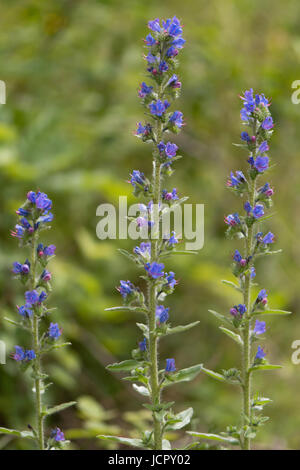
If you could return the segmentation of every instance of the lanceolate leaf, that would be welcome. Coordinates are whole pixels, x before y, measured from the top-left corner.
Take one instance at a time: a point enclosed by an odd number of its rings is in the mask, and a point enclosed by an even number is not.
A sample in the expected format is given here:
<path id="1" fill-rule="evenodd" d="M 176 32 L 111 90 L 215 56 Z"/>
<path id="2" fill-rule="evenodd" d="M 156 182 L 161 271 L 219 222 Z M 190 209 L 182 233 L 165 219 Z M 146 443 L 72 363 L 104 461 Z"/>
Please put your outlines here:
<path id="1" fill-rule="evenodd" d="M 175 419 L 179 421 L 174 423 L 166 426 L 166 430 L 178 430 L 184 427 L 189 424 L 193 415 L 193 408 L 189 408 L 179 413 L 174 416 L 174 420 Z"/>
<path id="2" fill-rule="evenodd" d="M 252 366 L 249 370 L 249 372 L 253 372 L 259 370 L 273 370 L 280 369 L 284 366 L 279 365 L 261 364 L 262 365 L 258 365 Z"/>
<path id="3" fill-rule="evenodd" d="M 104 435 L 99 435 L 96 437 L 103 440 L 107 440 L 120 443 L 121 444 L 134 447 L 140 448 L 144 448 L 145 446 L 142 440 L 140 439 L 133 439 L 129 438 L 112 436 Z"/>
<path id="4" fill-rule="evenodd" d="M 139 362 L 133 359 L 128 359 L 130 360 L 125 360 L 119 363 L 116 363 L 108 365 L 107 368 L 108 370 L 117 371 L 126 371 L 131 370 L 136 368 L 141 365 L 140 364 Z"/>
<path id="5" fill-rule="evenodd" d="M 56 406 L 51 408 L 49 408 L 45 411 L 45 415 L 47 415 L 48 416 L 61 411 L 65 409 L 75 405 L 77 403 L 74 401 L 70 401 L 72 402 L 67 402 Z"/>
<path id="6" fill-rule="evenodd" d="M 223 327 L 219 327 L 221 331 L 222 331 L 228 336 L 231 338 L 241 346 L 243 346 L 243 341 L 240 335 L 235 333 L 234 332 Z"/>
<path id="7" fill-rule="evenodd" d="M 197 322 L 189 323 L 191 324 L 177 326 L 173 328 L 167 328 L 165 335 L 168 335 L 183 332 L 188 330 L 192 328 L 200 323 L 200 321 L 195 321 Z"/>
<path id="8" fill-rule="evenodd" d="M 269 309 L 260 311 L 253 312 L 252 316 L 253 315 L 281 315 L 286 316 L 284 315 L 289 315 L 293 312 L 283 310 L 275 309 Z"/>
<path id="9" fill-rule="evenodd" d="M 32 431 L 20 431 L 12 429 L 8 429 L 3 427 L 0 427 L 0 434 L 5 434 L 12 435 L 17 437 L 26 438 L 30 438 L 34 439 L 35 437 Z"/>
<path id="10" fill-rule="evenodd" d="M 139 393 L 144 396 L 149 397 L 150 395 L 149 391 L 146 387 L 142 386 L 139 386 L 135 384 L 133 384 L 133 388 Z"/>
<path id="11" fill-rule="evenodd" d="M 238 285 L 231 281 L 226 280 L 222 280 L 221 282 L 226 285 L 229 286 L 242 293 L 242 289 Z"/>
<path id="12" fill-rule="evenodd" d="M 232 326 L 232 324 L 229 319 L 228 319 L 223 315 L 213 310 L 207 310 L 212 314 L 219 320 L 223 323 L 227 324 L 228 325 Z"/>
<path id="13" fill-rule="evenodd" d="M 126 311 L 133 312 L 148 313 L 147 309 L 142 307 L 122 306 L 118 306 L 116 307 L 106 308 L 105 311 Z"/>
<path id="14" fill-rule="evenodd" d="M 187 431 L 188 434 L 201 439 L 205 439 L 217 441 L 221 442 L 225 442 L 232 445 L 238 445 L 240 444 L 238 439 L 228 436 L 223 436 L 215 434 L 203 433 L 196 432 L 192 431 Z"/>
<path id="15" fill-rule="evenodd" d="M 217 380 L 222 382 L 226 382 L 226 380 L 224 376 L 220 374 L 210 370 L 203 367 L 202 366 L 202 371 L 211 377 Z"/>
<path id="16" fill-rule="evenodd" d="M 166 376 L 163 386 L 164 387 L 171 385 L 173 383 L 183 382 L 192 380 L 198 375 L 202 368 L 202 364 L 199 364 L 194 366 L 184 369 L 181 370 L 172 374 L 173 375 Z"/>

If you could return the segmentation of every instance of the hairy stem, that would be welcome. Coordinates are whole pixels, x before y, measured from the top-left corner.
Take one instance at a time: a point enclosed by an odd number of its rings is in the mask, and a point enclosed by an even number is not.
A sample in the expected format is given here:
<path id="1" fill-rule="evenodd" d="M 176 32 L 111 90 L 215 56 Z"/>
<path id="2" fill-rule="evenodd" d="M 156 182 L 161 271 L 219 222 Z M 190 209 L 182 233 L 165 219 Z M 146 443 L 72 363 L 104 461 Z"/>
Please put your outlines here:
<path id="1" fill-rule="evenodd" d="M 156 287 L 154 282 L 148 281 L 149 303 L 149 340 L 150 370 L 150 375 L 151 395 L 152 405 L 155 406 L 160 403 L 160 393 L 158 375 L 158 339 L 155 332 L 156 326 Z M 160 178 L 161 166 L 158 161 L 154 158 L 153 167 L 153 182 L 154 194 L 153 198 L 154 210 L 153 218 L 154 220 L 155 234 L 159 235 L 159 220 L 158 205 L 160 201 Z M 157 418 L 155 412 L 153 412 L 154 436 L 154 447 L 156 451 L 162 449 L 162 429 L 160 421 Z M 151 263 L 158 260 L 158 239 L 151 239 Z"/>
<path id="2" fill-rule="evenodd" d="M 34 368 L 35 378 L 34 382 L 35 390 L 36 414 L 36 428 L 38 443 L 40 450 L 44 450 L 44 437 L 43 422 L 42 401 L 42 397 L 41 390 L 43 385 L 41 378 L 40 344 L 39 331 L 39 317 L 37 311 L 34 309 L 32 328 L 33 342 L 33 346 L 36 356 Z M 31 286 L 31 290 L 34 290 L 36 286 L 36 276 L 37 254 L 37 237 L 35 233 L 32 239 L 31 262 L 31 277 L 30 281 Z"/>

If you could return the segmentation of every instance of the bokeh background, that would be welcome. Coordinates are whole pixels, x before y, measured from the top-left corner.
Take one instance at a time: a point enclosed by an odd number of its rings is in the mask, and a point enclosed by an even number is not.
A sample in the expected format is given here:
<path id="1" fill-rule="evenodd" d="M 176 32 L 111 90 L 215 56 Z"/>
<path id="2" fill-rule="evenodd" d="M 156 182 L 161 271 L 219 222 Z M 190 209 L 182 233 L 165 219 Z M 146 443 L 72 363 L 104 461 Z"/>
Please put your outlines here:
<path id="1" fill-rule="evenodd" d="M 11 262 L 26 258 L 9 233 L 15 222 L 14 212 L 22 202 L 27 190 L 40 188 L 54 200 L 55 221 L 46 241 L 57 244 L 57 256 L 51 266 L 54 276 L 54 288 L 50 304 L 57 307 L 52 318 L 63 326 L 65 338 L 74 344 L 46 359 L 45 368 L 56 384 L 48 391 L 48 399 L 52 404 L 76 399 L 79 405 L 54 417 L 52 424 L 58 424 L 73 441 L 73 448 L 91 449 L 104 447 L 93 437 L 102 432 L 134 436 L 137 428 L 144 429 L 150 417 L 130 385 L 105 369 L 106 364 L 127 358 L 141 336 L 135 324 L 139 317 L 118 312 L 105 312 L 106 307 L 121 304 L 115 287 L 120 279 L 129 279 L 142 285 L 137 269 L 117 252 L 118 247 L 132 250 L 132 241 L 99 241 L 96 236 L 96 207 L 103 202 L 117 203 L 119 195 L 126 195 L 134 202 L 127 179 L 132 168 L 151 172 L 151 150 L 132 135 L 136 122 L 144 117 L 137 95 L 137 86 L 144 79 L 143 42 L 147 20 L 178 15 L 185 27 L 186 46 L 182 53 L 179 73 L 184 89 L 176 107 L 184 112 L 187 127 L 176 140 L 185 158 L 178 162 L 170 186 L 177 186 L 181 195 L 189 195 L 191 202 L 205 203 L 205 244 L 198 256 L 173 258 L 169 265 L 181 280 L 176 293 L 168 299 L 173 324 L 201 320 L 200 326 L 186 333 L 165 339 L 160 346 L 160 358 L 175 357 L 179 368 L 202 362 L 209 368 L 219 370 L 237 365 L 239 350 L 219 329 L 216 321 L 208 312 L 209 308 L 224 312 L 239 299 L 229 288 L 221 284 L 221 279 L 232 279 L 230 265 L 232 252 L 240 244 L 225 239 L 223 216 L 240 208 L 240 201 L 225 189 L 225 180 L 231 169 L 245 169 L 245 153 L 231 143 L 240 141 L 239 94 L 250 86 L 271 98 L 276 130 L 271 142 L 271 156 L 276 164 L 268 176 L 275 187 L 275 215 L 267 224 L 277 237 L 276 247 L 284 250 L 282 254 L 264 259 L 257 269 L 257 279 L 268 291 L 271 306 L 294 311 L 292 316 L 269 320 L 266 348 L 270 362 L 284 364 L 282 371 L 257 374 L 254 389 L 275 400 L 267 409 L 271 419 L 258 436 L 256 448 L 297 449 L 300 445 L 300 408 L 299 403 L 300 367 L 291 363 L 292 341 L 300 339 L 299 306 L 300 219 L 298 214 L 300 175 L 299 144 L 300 107 L 291 103 L 291 83 L 300 77 L 299 0 L 280 1 L 240 0 L 143 1 L 139 0 L 54 0 L 50 2 L 35 0 L 2 0 L 0 22 L 1 78 L 7 85 L 7 104 L 0 107 L 0 233 L 1 239 L 0 270 L 0 339 L 5 341 L 9 353 L 15 344 L 27 344 L 30 338 L 2 320 L 5 315 L 16 319 L 15 305 L 22 302 L 23 287 L 11 277 Z M 240 396 L 236 389 L 200 374 L 194 382 L 174 387 L 168 391 L 168 401 L 174 400 L 178 411 L 189 405 L 194 407 L 193 429 L 206 432 L 217 432 L 238 421 L 240 414 Z M 24 378 L 13 360 L 0 367 L 0 425 L 18 428 L 33 422 L 33 404 L 29 377 Z M 28 443 L 1 437 L 0 445 L 3 449 L 27 447 Z M 183 432 L 170 437 L 186 442 Z"/>

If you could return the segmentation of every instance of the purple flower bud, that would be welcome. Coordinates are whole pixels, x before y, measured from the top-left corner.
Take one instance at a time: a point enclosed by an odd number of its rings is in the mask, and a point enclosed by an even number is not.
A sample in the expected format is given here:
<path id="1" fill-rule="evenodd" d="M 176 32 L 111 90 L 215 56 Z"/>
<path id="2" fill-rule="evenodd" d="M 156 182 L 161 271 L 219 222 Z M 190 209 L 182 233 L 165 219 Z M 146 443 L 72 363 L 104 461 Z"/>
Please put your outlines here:
<path id="1" fill-rule="evenodd" d="M 170 359 L 166 359 L 166 366 L 165 370 L 167 373 L 174 372 L 176 371 L 175 360 L 176 359 L 171 358 Z"/>
<path id="2" fill-rule="evenodd" d="M 63 432 L 58 427 L 51 432 L 51 436 L 56 442 L 60 442 L 65 441 L 65 437 Z"/>
<path id="3" fill-rule="evenodd" d="M 52 323 L 51 321 L 48 331 L 48 336 L 53 339 L 55 340 L 59 338 L 61 336 L 62 332 L 62 331 L 57 323 Z"/>

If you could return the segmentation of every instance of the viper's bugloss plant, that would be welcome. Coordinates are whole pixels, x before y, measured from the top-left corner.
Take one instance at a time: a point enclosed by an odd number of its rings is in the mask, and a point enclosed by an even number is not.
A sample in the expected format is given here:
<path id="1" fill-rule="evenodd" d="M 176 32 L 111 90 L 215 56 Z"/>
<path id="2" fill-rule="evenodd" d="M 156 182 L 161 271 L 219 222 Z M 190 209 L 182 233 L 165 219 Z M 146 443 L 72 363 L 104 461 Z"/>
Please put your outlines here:
<path id="1" fill-rule="evenodd" d="M 167 295 L 172 294 L 178 282 L 174 272 L 167 271 L 163 261 L 173 253 L 177 253 L 178 235 L 173 231 L 169 233 L 162 233 L 162 215 L 168 213 L 178 205 L 184 202 L 187 198 L 179 198 L 176 188 L 166 189 L 162 186 L 162 181 L 173 173 L 174 162 L 180 158 L 177 145 L 166 138 L 169 133 L 177 134 L 183 126 L 183 116 L 181 111 L 171 109 L 171 102 L 180 95 L 181 83 L 175 71 L 178 65 L 176 57 L 186 41 L 182 38 L 182 28 L 177 17 L 164 21 L 157 19 L 148 23 L 150 31 L 145 40 L 146 50 L 145 59 L 147 63 L 147 76 L 151 83 L 141 83 L 138 93 L 146 112 L 146 123 L 138 122 L 136 136 L 152 146 L 153 164 L 152 178 L 148 177 L 138 170 L 133 170 L 130 176 L 130 180 L 135 196 L 141 200 L 140 209 L 140 216 L 136 218 L 136 224 L 145 235 L 146 241 L 135 247 L 133 254 L 121 249 L 123 254 L 133 261 L 141 268 L 146 286 L 146 294 L 129 281 L 121 280 L 118 289 L 124 301 L 124 306 L 117 309 L 144 313 L 147 323 L 136 323 L 143 335 L 138 341 L 138 348 L 132 351 L 132 359 L 108 366 L 110 370 L 131 372 L 127 379 L 131 381 L 135 390 L 150 401 L 143 406 L 152 411 L 153 425 L 152 429 L 145 431 L 139 439 L 132 439 L 110 436 L 98 436 L 103 439 L 108 439 L 136 447 L 152 449 L 171 449 L 170 442 L 164 438 L 165 432 L 180 429 L 189 423 L 193 412 L 192 407 L 175 415 L 172 403 L 163 401 L 162 394 L 164 389 L 176 383 L 191 380 L 201 371 L 201 364 L 179 370 L 174 358 L 166 358 L 161 369 L 158 357 L 158 343 L 160 338 L 189 329 L 199 322 L 183 326 L 171 327 L 172 312 L 164 303 Z"/>
<path id="2" fill-rule="evenodd" d="M 51 407 L 46 405 L 46 391 L 51 384 L 48 380 L 48 375 L 42 370 L 42 359 L 44 355 L 54 350 L 70 344 L 59 341 L 63 331 L 57 323 L 49 322 L 48 318 L 54 309 L 48 307 L 47 303 L 51 290 L 51 284 L 52 274 L 47 268 L 49 262 L 55 255 L 56 246 L 52 245 L 46 246 L 39 240 L 41 232 L 50 228 L 49 224 L 53 219 L 52 202 L 45 193 L 30 191 L 25 202 L 16 212 L 18 216 L 18 221 L 12 233 L 13 238 L 18 239 L 20 247 L 30 250 L 25 262 L 14 261 L 12 271 L 16 278 L 21 282 L 25 289 L 24 302 L 21 306 L 17 305 L 15 310 L 20 320 L 5 319 L 10 323 L 26 331 L 31 338 L 31 345 L 24 347 L 16 344 L 12 357 L 18 364 L 22 372 L 29 370 L 33 381 L 33 391 L 35 399 L 36 413 L 36 422 L 28 425 L 28 430 L 22 431 L 0 428 L 0 434 L 8 434 L 23 438 L 32 439 L 40 450 L 55 449 L 62 449 L 69 442 L 65 440 L 64 434 L 57 426 L 45 437 L 44 424 L 45 418 L 76 403 L 70 402 Z"/>
<path id="3" fill-rule="evenodd" d="M 229 238 L 236 238 L 243 241 L 245 248 L 234 251 L 232 270 L 238 282 L 222 281 L 237 291 L 241 297 L 240 303 L 234 304 L 226 316 L 210 309 L 210 311 L 224 326 L 220 327 L 221 331 L 230 337 L 240 348 L 240 356 L 241 369 L 235 368 L 223 370 L 221 374 L 204 368 L 203 371 L 217 380 L 241 387 L 243 398 L 241 421 L 240 426 L 231 426 L 220 435 L 197 433 L 193 433 L 194 436 L 211 439 L 233 445 L 238 445 L 245 450 L 249 450 L 258 430 L 269 418 L 262 414 L 263 409 L 271 400 L 252 392 L 252 375 L 257 371 L 267 371 L 280 368 L 281 366 L 269 364 L 266 353 L 261 345 L 264 335 L 268 328 L 265 320 L 271 315 L 285 315 L 291 313 L 268 307 L 268 294 L 265 288 L 257 290 L 255 262 L 260 257 L 277 253 L 272 248 L 275 238 L 274 234 L 264 229 L 263 222 L 271 216 L 266 213 L 272 204 L 273 189 L 268 182 L 260 181 L 270 167 L 270 159 L 267 153 L 274 126 L 273 120 L 269 110 L 270 102 L 263 94 L 255 94 L 251 88 L 242 95 L 243 107 L 241 111 L 241 117 L 243 124 L 249 129 L 241 132 L 241 139 L 242 143 L 237 145 L 248 151 L 249 155 L 247 160 L 248 168 L 245 174 L 241 171 L 231 172 L 227 182 L 228 188 L 238 196 L 244 198 L 242 213 L 233 213 L 225 216 L 225 223 L 228 227 L 226 234 Z"/>

